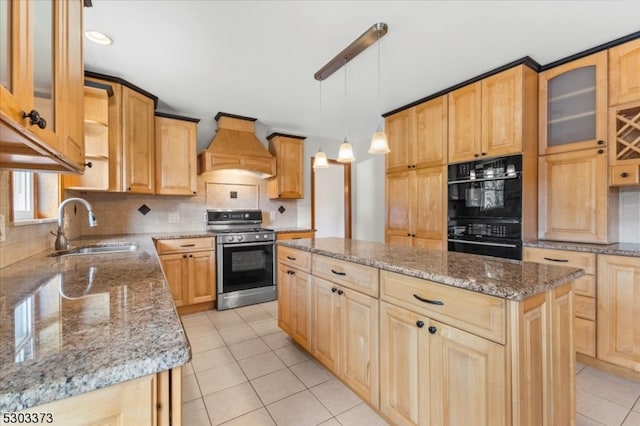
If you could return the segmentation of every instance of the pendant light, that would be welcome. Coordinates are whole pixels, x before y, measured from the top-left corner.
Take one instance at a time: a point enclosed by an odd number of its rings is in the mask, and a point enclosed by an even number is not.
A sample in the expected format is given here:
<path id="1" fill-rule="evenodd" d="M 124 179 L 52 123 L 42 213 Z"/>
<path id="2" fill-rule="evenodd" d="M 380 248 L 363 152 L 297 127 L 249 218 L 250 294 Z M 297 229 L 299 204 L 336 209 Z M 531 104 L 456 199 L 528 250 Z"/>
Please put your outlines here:
<path id="1" fill-rule="evenodd" d="M 315 154 L 312 168 L 315 170 L 321 168 L 327 168 L 329 167 L 326 155 L 322 150 L 321 146 L 316 154 Z M 319 85 L 319 101 L 320 109 L 319 113 L 320 129 L 321 131 L 322 123 L 322 83 L 320 80 Z"/>
<path id="2" fill-rule="evenodd" d="M 381 100 L 381 94 L 380 61 L 380 31 L 377 32 L 378 38 L 377 37 L 378 53 L 378 122 L 377 130 L 373 134 L 368 152 L 371 154 L 386 154 L 390 152 L 386 134 L 382 129 Z"/>
<path id="3" fill-rule="evenodd" d="M 343 142 L 340 146 L 337 161 L 343 163 L 349 163 L 355 161 L 355 158 L 353 153 L 353 149 L 351 145 L 347 139 L 347 120 L 348 122 L 347 113 L 347 68 L 346 64 L 344 65 L 345 71 L 344 83 L 345 103 L 345 108 L 344 112 L 345 120 L 345 137 Z"/>

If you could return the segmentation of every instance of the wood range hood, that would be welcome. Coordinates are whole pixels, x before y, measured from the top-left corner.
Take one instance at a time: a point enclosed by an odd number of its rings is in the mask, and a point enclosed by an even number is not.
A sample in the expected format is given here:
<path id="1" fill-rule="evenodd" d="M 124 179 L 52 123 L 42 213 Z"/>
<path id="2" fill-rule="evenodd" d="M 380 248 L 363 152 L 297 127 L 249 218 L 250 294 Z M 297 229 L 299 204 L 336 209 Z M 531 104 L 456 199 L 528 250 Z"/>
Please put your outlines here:
<path id="1" fill-rule="evenodd" d="M 276 160 L 269 152 L 256 136 L 254 126 L 255 118 L 246 117 L 219 112 L 215 118 L 218 124 L 218 128 L 214 137 L 208 147 L 198 155 L 198 174 L 214 170 L 237 169 L 250 171 L 262 174 L 266 177 L 276 175 Z"/>

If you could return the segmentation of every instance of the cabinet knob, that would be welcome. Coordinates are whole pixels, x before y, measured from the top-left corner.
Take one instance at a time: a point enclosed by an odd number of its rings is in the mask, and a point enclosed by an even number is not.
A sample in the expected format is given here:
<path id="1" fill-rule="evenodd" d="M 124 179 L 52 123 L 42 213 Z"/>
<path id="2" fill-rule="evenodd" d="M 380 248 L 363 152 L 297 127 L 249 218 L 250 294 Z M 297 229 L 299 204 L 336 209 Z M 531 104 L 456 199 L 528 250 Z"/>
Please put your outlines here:
<path id="1" fill-rule="evenodd" d="M 333 287 L 335 288 L 333 288 L 330 290 L 334 293 L 337 292 L 337 288 Z"/>
<path id="2" fill-rule="evenodd" d="M 337 291 L 338 295 L 341 295 L 345 292 L 343 290 L 339 290 Z"/>
<path id="3" fill-rule="evenodd" d="M 416 234 L 411 234 L 412 237 L 416 237 Z"/>
<path id="4" fill-rule="evenodd" d="M 91 161 L 88 162 L 83 164 L 87 167 L 90 168 L 92 168 L 93 165 Z"/>
<path id="5" fill-rule="evenodd" d="M 488 154 L 486 152 L 482 152 L 481 155 L 481 156 L 485 156 Z"/>
<path id="6" fill-rule="evenodd" d="M 425 324 L 424 323 L 422 320 L 418 320 L 416 323 L 416 325 L 419 329 L 420 328 L 424 327 Z"/>
<path id="7" fill-rule="evenodd" d="M 411 234 L 409 233 L 406 234 L 408 235 L 406 236 L 411 237 Z"/>
<path id="8" fill-rule="evenodd" d="M 602 140 L 598 140 L 597 143 L 599 145 L 604 145 L 605 142 Z"/>
<path id="9" fill-rule="evenodd" d="M 21 112 L 21 116 L 23 119 L 28 118 L 30 119 L 30 125 L 36 125 L 41 129 L 45 129 L 47 124 L 45 119 L 44 118 L 40 116 L 39 112 L 36 110 L 32 109 L 29 113 L 27 113 L 23 111 Z"/>
<path id="10" fill-rule="evenodd" d="M 437 328 L 434 326 L 430 326 L 428 329 L 429 333 L 431 334 L 435 334 L 437 332 Z"/>
<path id="11" fill-rule="evenodd" d="M 131 187 L 127 187 L 127 191 L 131 191 Z"/>
<path id="12" fill-rule="evenodd" d="M 181 257 L 186 258 L 187 258 L 187 255 L 185 254 Z"/>
<path id="13" fill-rule="evenodd" d="M 604 152 L 604 150 L 602 149 L 600 149 L 596 152 L 599 154 L 603 154 Z"/>
<path id="14" fill-rule="evenodd" d="M 474 153 L 474 157 L 479 157 L 480 155 L 476 153 L 475 155 Z"/>
<path id="15" fill-rule="evenodd" d="M 621 175 L 621 177 L 625 178 L 629 176 L 630 175 L 626 172 L 622 172 Z"/>

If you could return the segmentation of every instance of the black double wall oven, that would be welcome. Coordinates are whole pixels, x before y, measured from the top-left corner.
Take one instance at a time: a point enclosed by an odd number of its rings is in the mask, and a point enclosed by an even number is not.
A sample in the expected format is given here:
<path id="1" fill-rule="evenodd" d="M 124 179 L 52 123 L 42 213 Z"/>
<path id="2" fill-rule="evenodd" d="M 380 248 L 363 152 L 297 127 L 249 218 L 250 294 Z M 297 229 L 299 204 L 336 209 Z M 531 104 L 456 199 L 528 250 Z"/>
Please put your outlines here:
<path id="1" fill-rule="evenodd" d="M 523 196 L 522 177 L 522 154 L 513 156 L 494 158 L 448 165 L 448 250 L 453 251 L 522 260 L 522 200 Z"/>

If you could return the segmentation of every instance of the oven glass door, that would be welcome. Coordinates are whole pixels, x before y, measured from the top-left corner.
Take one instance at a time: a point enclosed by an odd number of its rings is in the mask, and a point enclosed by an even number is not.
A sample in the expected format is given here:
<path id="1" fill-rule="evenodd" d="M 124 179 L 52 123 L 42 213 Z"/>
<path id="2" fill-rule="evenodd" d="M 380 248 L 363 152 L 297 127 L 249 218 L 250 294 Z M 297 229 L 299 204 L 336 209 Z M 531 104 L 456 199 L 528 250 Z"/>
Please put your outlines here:
<path id="1" fill-rule="evenodd" d="M 275 286 L 274 271 L 274 261 L 275 263 L 274 250 L 275 245 L 272 241 L 268 243 L 253 243 L 218 246 L 218 267 L 219 293 L 225 293 L 262 287 Z"/>

